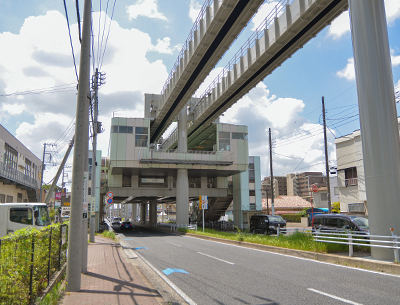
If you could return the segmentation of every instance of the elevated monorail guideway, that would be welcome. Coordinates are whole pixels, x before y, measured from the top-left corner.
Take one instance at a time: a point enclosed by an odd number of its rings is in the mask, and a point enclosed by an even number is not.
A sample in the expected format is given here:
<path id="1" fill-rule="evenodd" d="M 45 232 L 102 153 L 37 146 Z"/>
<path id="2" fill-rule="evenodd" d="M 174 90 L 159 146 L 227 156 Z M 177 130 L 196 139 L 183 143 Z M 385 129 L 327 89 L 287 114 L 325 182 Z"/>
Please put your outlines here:
<path id="1" fill-rule="evenodd" d="M 155 142 L 172 122 L 210 72 L 264 1 L 265 0 L 206 0 L 186 42 L 184 45 L 171 73 L 167 80 L 161 93 L 161 100 L 157 103 L 153 104 L 155 116 L 150 129 L 150 139 L 151 143 Z"/>
<path id="2" fill-rule="evenodd" d="M 216 119 L 267 76 L 271 73 L 293 54 L 340 14 L 348 8 L 348 0 L 281 0 L 249 39 L 207 89 L 197 104 L 189 107 L 189 115 L 193 120 L 187 132 L 189 146 L 196 146 L 197 141 L 203 140 L 200 134 L 208 128 L 212 122 Z M 172 134 L 163 144 L 163 149 L 171 149 L 176 148 L 176 135 Z M 289 2 L 290 5 L 281 5 Z"/>

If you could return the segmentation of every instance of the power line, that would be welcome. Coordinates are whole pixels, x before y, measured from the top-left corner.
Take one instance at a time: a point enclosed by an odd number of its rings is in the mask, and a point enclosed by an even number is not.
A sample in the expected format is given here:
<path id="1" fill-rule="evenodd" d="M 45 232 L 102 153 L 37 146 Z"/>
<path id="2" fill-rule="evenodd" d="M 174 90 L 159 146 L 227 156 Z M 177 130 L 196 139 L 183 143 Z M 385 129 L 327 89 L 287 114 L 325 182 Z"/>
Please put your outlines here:
<path id="1" fill-rule="evenodd" d="M 72 40 L 71 34 L 69 21 L 67 9 L 66 2 L 67 1 L 63 0 L 64 4 L 65 11 L 67 23 L 69 35 L 71 48 L 72 52 L 73 59 L 75 70 L 77 80 L 79 83 L 79 79 L 76 64 L 74 52 Z"/>
<path id="2" fill-rule="evenodd" d="M 30 90 L 18 92 L 16 92 L 8 94 L 1 94 L 0 97 L 20 96 L 34 94 L 52 93 L 63 92 L 69 92 L 73 91 L 72 89 L 76 90 L 76 84 L 72 83 L 68 84 L 50 87 L 49 88 L 45 88 Z"/>
<path id="3" fill-rule="evenodd" d="M 107 44 L 110 32 L 112 20 L 113 20 L 114 11 L 116 2 L 116 0 L 114 0 L 113 8 L 112 10 L 112 14 L 110 20 L 108 31 L 107 35 L 104 49 L 103 53 L 101 57 L 101 61 L 99 69 L 100 71 L 103 63 L 105 52 L 106 52 Z"/>
<path id="4" fill-rule="evenodd" d="M 76 0 L 76 8 L 77 18 L 78 26 L 79 40 L 81 43 L 81 30 L 80 19 L 79 6 L 79 2 L 80 1 Z"/>

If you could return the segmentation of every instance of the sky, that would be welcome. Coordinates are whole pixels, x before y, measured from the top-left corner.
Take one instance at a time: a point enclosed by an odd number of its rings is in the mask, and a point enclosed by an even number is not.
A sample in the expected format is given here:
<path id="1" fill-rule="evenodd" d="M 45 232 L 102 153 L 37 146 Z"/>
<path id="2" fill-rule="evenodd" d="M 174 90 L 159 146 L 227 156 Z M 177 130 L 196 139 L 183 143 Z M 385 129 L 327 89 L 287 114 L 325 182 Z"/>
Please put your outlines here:
<path id="1" fill-rule="evenodd" d="M 271 128 L 273 147 L 273 170 L 275 176 L 311 171 L 325 172 L 321 101 L 324 96 L 326 110 L 329 164 L 335 167 L 336 157 L 334 139 L 359 130 L 358 104 L 349 16 L 348 10 L 337 18 L 226 112 L 221 118 L 221 122 L 248 126 L 249 154 L 261 157 L 261 177 L 269 176 L 269 158 L 268 129 Z M 47 145 L 45 183 L 52 180 L 73 134 L 77 98 L 76 93 L 77 77 L 74 61 L 79 72 L 80 48 L 75 0 L 65 0 L 70 28 L 72 50 L 63 0 L 0 0 L 0 123 L 38 157 L 42 159 L 44 143 L 55 145 Z M 160 93 L 204 1 L 193 0 L 92 0 L 92 17 L 93 47 L 91 61 L 92 75 L 95 68 L 105 74 L 105 84 L 99 89 L 99 120 L 103 125 L 104 132 L 98 136 L 97 144 L 103 156 L 109 156 L 110 119 L 114 116 L 127 117 L 144 117 L 144 93 Z M 386 13 L 394 86 L 400 88 L 400 0 L 385 0 Z M 197 91 L 195 96 L 199 96 L 269 13 L 278 2 L 267 0 Z M 82 22 L 84 0 L 79 0 L 80 18 Z M 72 154 L 67 164 L 70 171 L 72 164 Z M 67 172 L 67 182 L 73 174 Z"/>

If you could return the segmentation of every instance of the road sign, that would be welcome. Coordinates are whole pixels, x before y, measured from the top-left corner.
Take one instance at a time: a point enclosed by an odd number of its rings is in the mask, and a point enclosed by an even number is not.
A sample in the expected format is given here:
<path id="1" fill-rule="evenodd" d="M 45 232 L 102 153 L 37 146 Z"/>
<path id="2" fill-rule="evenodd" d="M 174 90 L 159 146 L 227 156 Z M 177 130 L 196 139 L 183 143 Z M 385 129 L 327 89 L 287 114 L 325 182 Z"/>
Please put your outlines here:
<path id="1" fill-rule="evenodd" d="M 313 191 L 315 193 L 319 192 L 319 190 L 318 185 L 314 184 L 312 185 L 311 186 L 311 191 Z"/>
<path id="2" fill-rule="evenodd" d="M 208 196 L 200 196 L 199 201 L 199 209 L 208 209 Z"/>
<path id="3" fill-rule="evenodd" d="M 108 204 L 112 204 L 113 202 L 113 198 L 108 198 L 107 201 Z"/>
<path id="4" fill-rule="evenodd" d="M 107 197 L 112 198 L 113 196 L 113 192 L 109 191 L 107 194 Z"/>

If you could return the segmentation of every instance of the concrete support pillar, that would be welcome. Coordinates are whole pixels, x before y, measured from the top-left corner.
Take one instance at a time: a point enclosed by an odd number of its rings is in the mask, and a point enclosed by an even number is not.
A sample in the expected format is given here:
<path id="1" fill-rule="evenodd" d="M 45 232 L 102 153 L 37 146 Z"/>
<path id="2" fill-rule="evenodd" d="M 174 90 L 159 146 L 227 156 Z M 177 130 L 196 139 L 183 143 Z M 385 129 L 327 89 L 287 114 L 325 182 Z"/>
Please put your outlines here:
<path id="1" fill-rule="evenodd" d="M 146 220 L 146 209 L 147 203 L 141 203 L 140 206 L 140 224 L 145 224 Z"/>
<path id="2" fill-rule="evenodd" d="M 179 224 L 188 224 L 189 206 L 189 194 L 188 169 L 178 169 L 177 172 L 176 198 L 176 222 Z M 186 106 L 180 111 L 178 122 L 178 152 L 183 153 L 187 152 L 187 111 Z"/>
<path id="3" fill-rule="evenodd" d="M 156 227 L 157 219 L 157 200 L 151 200 L 149 204 L 149 225 L 152 227 Z"/>
<path id="4" fill-rule="evenodd" d="M 386 20 L 383 0 L 349 0 L 349 6 L 357 86 L 364 166 L 370 229 L 371 235 L 390 235 L 390 228 L 394 228 L 394 234 L 400 235 L 400 151 L 399 134 L 396 113 L 396 107 Z M 371 254 L 374 259 L 394 259 L 393 250 L 376 248 L 371 248 Z"/>

